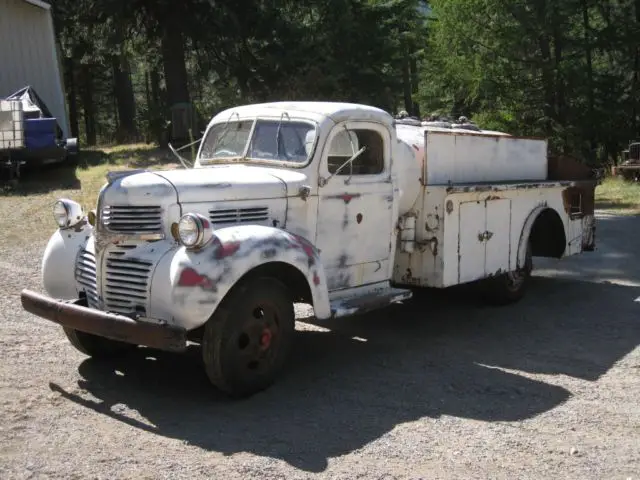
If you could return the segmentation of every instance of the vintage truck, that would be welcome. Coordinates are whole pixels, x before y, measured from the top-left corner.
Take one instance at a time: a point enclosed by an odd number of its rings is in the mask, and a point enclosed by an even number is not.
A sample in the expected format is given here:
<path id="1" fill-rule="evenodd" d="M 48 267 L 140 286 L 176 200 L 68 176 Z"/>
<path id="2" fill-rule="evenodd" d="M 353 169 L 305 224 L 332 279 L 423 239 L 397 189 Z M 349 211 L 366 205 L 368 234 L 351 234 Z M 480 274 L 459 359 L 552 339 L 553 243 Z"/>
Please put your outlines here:
<path id="1" fill-rule="evenodd" d="M 121 355 L 138 346 L 181 352 L 191 343 L 200 343 L 205 370 L 212 383 L 232 396 L 248 396 L 271 385 L 286 363 L 294 337 L 294 303 L 309 303 L 318 320 L 359 314 L 410 298 L 418 287 L 444 288 L 473 281 L 482 286 L 489 302 L 505 304 L 519 300 L 527 288 L 534 256 L 562 258 L 595 248 L 594 183 L 587 168 L 548 159 L 546 141 L 441 124 L 405 125 L 381 109 L 356 104 L 313 102 L 278 102 L 242 106 L 221 112 L 212 119 L 203 136 L 193 168 L 163 171 L 122 171 L 108 174 L 95 208 L 85 213 L 79 203 L 63 198 L 52 209 L 58 228 L 47 245 L 42 264 L 43 284 L 48 296 L 24 289 L 21 296 L 23 309 L 61 325 L 73 347 L 94 358 Z"/>

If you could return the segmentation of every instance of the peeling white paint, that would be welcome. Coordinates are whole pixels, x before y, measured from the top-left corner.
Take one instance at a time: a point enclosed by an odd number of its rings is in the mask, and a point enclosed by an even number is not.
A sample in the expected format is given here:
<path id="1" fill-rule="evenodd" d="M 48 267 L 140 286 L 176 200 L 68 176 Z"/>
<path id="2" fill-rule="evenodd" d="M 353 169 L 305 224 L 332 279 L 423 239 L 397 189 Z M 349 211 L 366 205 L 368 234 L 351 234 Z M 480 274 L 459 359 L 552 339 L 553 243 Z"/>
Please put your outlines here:
<path id="1" fill-rule="evenodd" d="M 379 109 L 351 104 L 308 102 L 288 102 L 232 108 L 215 116 L 208 128 L 259 118 L 307 122 L 315 126 L 309 138 L 300 139 L 309 157 L 308 163 L 238 157 L 225 164 L 206 165 L 198 160 L 194 169 L 160 172 L 136 172 L 115 175 L 99 194 L 97 226 L 55 232 L 43 258 L 44 285 L 50 296 L 72 300 L 83 292 L 95 299 L 89 305 L 96 309 L 116 308 L 152 321 L 194 329 L 205 323 L 238 280 L 255 268 L 270 262 L 285 264 L 299 272 L 298 280 L 308 285 L 317 319 L 357 314 L 410 298 L 411 291 L 390 285 L 446 287 L 513 270 L 522 263 L 532 223 L 545 208 L 555 211 L 567 240 L 563 256 L 578 254 L 592 241 L 593 216 L 572 217 L 566 212 L 562 193 L 572 182 L 548 182 L 541 180 L 543 142 L 502 136 L 449 131 L 427 146 L 424 131 L 435 132 L 431 127 L 394 126 L 392 117 Z M 198 213 L 209 220 L 213 240 L 199 251 L 187 250 L 173 238 L 172 227 L 184 213 Z M 434 178 L 472 182 L 433 184 Z M 351 156 L 365 146 L 364 154 L 349 162 Z M 526 177 L 535 177 L 535 182 L 520 181 Z M 78 276 L 78 266 L 87 274 Z"/>

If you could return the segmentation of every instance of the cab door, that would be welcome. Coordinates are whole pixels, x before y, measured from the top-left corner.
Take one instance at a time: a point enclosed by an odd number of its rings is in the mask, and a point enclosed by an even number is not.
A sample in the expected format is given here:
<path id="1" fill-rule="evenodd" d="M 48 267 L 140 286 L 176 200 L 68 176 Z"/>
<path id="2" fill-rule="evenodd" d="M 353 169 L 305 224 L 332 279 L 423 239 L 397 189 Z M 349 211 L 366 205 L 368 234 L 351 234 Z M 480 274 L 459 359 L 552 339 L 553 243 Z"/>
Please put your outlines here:
<path id="1" fill-rule="evenodd" d="M 319 163 L 318 213 L 317 217 L 316 240 L 325 269 L 330 290 L 343 289 L 388 280 L 393 227 L 394 194 L 390 166 L 390 134 L 385 126 L 371 122 L 345 122 L 336 125 L 329 135 Z M 364 151 L 350 164 L 337 171 L 344 163 L 364 146 Z"/>

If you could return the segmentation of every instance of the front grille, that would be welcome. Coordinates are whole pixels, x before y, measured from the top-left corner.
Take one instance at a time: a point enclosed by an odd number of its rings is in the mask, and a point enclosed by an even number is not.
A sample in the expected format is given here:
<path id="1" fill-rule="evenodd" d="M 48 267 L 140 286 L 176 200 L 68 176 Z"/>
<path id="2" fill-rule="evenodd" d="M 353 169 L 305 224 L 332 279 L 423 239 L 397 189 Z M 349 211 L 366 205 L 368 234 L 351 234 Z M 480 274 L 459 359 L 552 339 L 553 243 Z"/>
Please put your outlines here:
<path id="1" fill-rule="evenodd" d="M 629 152 L 629 159 L 636 162 L 640 161 L 640 143 L 634 143 L 630 145 Z"/>
<path id="2" fill-rule="evenodd" d="M 103 295 L 106 310 L 118 313 L 127 314 L 144 311 L 148 295 L 148 286 L 152 263 L 147 261 L 123 257 L 125 251 L 108 252 L 105 264 L 106 271 Z"/>
<path id="3" fill-rule="evenodd" d="M 162 208 L 159 206 L 105 206 L 102 211 L 102 221 L 106 228 L 112 232 L 128 234 L 139 233 L 162 233 Z"/>
<path id="4" fill-rule="evenodd" d="M 210 210 L 209 213 L 211 224 L 215 225 L 245 223 L 257 223 L 267 221 L 269 214 L 268 207 L 255 207 L 251 208 L 230 209 L 214 210 Z"/>
<path id="5" fill-rule="evenodd" d="M 96 264 L 94 254 L 84 249 L 79 252 L 76 264 L 75 273 L 76 280 L 86 295 L 88 306 L 92 308 L 98 308 L 97 277 Z"/>

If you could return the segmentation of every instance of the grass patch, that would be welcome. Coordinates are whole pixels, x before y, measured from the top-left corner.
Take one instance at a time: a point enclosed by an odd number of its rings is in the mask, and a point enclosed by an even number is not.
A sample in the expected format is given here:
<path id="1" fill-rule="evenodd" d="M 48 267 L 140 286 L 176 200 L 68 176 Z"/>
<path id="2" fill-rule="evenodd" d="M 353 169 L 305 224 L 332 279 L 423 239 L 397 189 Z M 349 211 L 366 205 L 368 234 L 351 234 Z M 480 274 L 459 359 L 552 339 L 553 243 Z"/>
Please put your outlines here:
<path id="1" fill-rule="evenodd" d="M 53 204 L 58 198 L 69 198 L 81 204 L 86 211 L 95 208 L 98 194 L 105 181 L 106 172 L 136 168 L 159 169 L 170 169 L 179 167 L 171 153 L 152 145 L 138 144 L 104 148 L 87 149 L 80 152 L 77 168 L 53 165 L 32 171 L 25 171 L 17 186 L 0 185 L 0 244 L 6 247 L 18 245 L 25 241 L 38 242 L 46 240 L 57 229 L 51 213 Z"/>
<path id="2" fill-rule="evenodd" d="M 622 214 L 640 214 L 640 183 L 625 181 L 616 177 L 607 177 L 596 189 L 596 208 L 600 209 L 604 209 Z"/>

